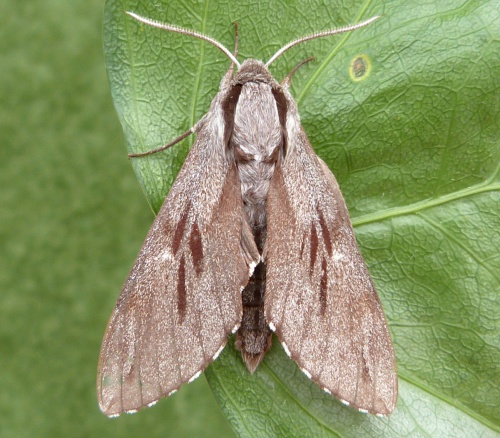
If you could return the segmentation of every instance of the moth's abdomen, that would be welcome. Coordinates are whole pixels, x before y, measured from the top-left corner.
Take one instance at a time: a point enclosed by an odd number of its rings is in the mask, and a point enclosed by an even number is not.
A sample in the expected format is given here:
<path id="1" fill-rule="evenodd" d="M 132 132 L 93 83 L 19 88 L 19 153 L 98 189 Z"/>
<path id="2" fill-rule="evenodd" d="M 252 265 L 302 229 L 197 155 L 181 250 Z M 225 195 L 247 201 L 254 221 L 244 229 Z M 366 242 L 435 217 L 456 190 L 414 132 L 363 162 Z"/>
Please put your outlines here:
<path id="1" fill-rule="evenodd" d="M 264 312 L 265 280 L 265 266 L 262 262 L 257 265 L 251 278 L 242 293 L 243 315 L 240 327 L 236 335 L 236 347 L 241 353 L 248 370 L 253 373 L 270 347 L 272 339 L 272 333 L 267 324 Z"/>
<path id="2" fill-rule="evenodd" d="M 265 243 L 267 228 L 266 208 L 268 191 L 274 172 L 276 163 L 283 147 L 283 135 L 275 97 L 269 84 L 262 82 L 248 82 L 243 85 L 235 108 L 233 129 L 228 146 L 233 150 L 241 184 L 244 218 L 250 226 L 258 249 L 261 253 Z M 257 266 L 242 293 L 243 314 L 241 324 L 236 336 L 236 346 L 241 352 L 244 360 L 250 372 L 254 371 L 271 345 L 272 333 L 265 319 L 264 305 L 266 266 L 261 261 Z"/>

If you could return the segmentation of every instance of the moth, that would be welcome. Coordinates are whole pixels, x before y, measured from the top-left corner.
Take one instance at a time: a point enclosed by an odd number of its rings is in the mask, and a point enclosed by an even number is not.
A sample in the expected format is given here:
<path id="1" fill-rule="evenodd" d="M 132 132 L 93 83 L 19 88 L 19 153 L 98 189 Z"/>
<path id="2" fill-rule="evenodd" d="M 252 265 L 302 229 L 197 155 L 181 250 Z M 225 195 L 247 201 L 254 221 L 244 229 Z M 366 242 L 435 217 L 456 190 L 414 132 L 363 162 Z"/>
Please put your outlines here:
<path id="1" fill-rule="evenodd" d="M 353 30 L 367 25 L 379 17 L 350 26 L 309 35 L 285 45 L 266 63 L 252 59 L 239 63 L 237 59 L 237 42 L 234 55 L 220 43 L 203 34 L 148 19 L 129 12 L 130 16 L 148 25 L 204 39 L 223 51 L 232 62 L 206 115 L 192 128 L 161 150 L 196 132 L 197 138 L 149 232 L 122 290 L 104 336 L 98 366 L 97 390 L 100 409 L 109 416 L 134 412 L 176 392 L 183 383 L 193 381 L 221 352 L 230 334 L 235 333 L 235 344 L 250 372 L 254 372 L 270 347 L 273 331 L 285 350 L 305 374 L 325 391 L 362 412 L 387 415 L 393 411 L 397 397 L 397 376 L 393 346 L 384 313 L 366 266 L 357 245 L 346 205 L 334 176 L 323 161 L 315 154 L 300 122 L 297 106 L 289 90 L 292 72 L 279 84 L 268 70 L 269 65 L 284 52 L 295 45 L 311 39 Z"/>

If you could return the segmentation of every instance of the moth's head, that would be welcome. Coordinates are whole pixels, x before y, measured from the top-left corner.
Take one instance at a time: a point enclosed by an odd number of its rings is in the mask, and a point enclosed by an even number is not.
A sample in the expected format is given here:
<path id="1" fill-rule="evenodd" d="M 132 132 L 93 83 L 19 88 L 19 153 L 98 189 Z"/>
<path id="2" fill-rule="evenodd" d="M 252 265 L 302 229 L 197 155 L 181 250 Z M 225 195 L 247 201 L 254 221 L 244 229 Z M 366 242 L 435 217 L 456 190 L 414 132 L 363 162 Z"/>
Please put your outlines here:
<path id="1" fill-rule="evenodd" d="M 249 82 L 259 82 L 270 83 L 274 81 L 272 76 L 268 69 L 263 62 L 258 60 L 253 59 L 249 59 L 244 61 L 241 65 L 235 77 L 235 83 L 242 84 Z"/>

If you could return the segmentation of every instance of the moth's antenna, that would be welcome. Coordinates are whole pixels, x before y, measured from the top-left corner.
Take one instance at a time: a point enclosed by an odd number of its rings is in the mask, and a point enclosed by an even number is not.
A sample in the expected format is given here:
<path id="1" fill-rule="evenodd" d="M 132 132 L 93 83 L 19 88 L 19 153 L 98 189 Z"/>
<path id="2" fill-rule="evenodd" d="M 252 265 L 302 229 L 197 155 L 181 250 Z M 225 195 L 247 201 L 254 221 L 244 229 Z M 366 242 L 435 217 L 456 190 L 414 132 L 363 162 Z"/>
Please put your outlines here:
<path id="1" fill-rule="evenodd" d="M 366 26 L 378 19 L 381 16 L 376 16 L 364 21 L 356 24 L 329 30 L 314 33 L 300 38 L 292 41 L 283 47 L 275 53 L 265 65 L 267 67 L 286 51 L 292 47 L 306 41 L 314 39 L 347 32 L 361 28 Z"/>
<path id="2" fill-rule="evenodd" d="M 129 15 L 141 22 L 154 27 L 178 33 L 194 37 L 201 39 L 210 43 L 221 50 L 239 69 L 241 65 L 238 61 L 228 49 L 216 40 L 208 36 L 198 32 L 173 25 L 159 22 L 159 21 L 149 19 L 138 15 L 132 12 L 124 11 Z"/>

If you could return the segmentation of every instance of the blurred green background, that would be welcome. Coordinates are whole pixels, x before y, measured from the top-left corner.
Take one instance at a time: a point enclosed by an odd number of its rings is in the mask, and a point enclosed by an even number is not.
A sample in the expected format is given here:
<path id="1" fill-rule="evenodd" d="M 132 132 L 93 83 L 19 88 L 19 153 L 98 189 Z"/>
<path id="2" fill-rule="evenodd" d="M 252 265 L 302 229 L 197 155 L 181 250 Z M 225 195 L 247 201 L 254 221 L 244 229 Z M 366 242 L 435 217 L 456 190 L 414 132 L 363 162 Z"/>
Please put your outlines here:
<path id="1" fill-rule="evenodd" d="M 102 42 L 103 0 L 80 1 L 53 0 L 21 2 L 7 0 L 0 3 L 0 134 L 2 153 L 0 164 L 1 191 L 0 314 L 0 437 L 187 436 L 235 436 L 222 415 L 203 376 L 174 396 L 139 414 L 110 419 L 100 413 L 96 402 L 95 379 L 98 355 L 103 334 L 123 282 L 154 217 L 140 189 L 127 156 L 123 136 L 112 103 L 104 65 Z"/>

